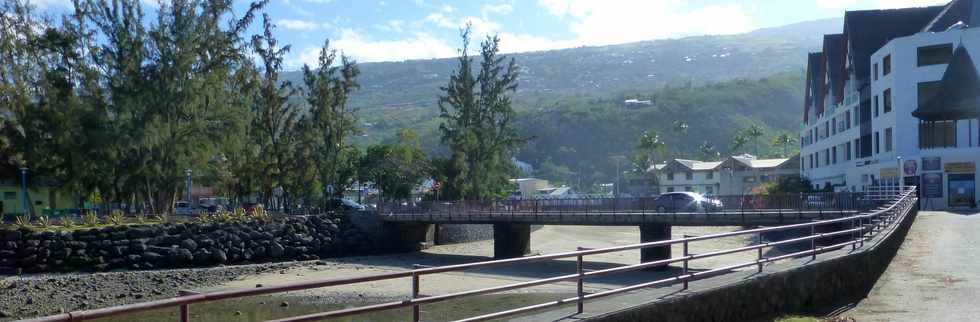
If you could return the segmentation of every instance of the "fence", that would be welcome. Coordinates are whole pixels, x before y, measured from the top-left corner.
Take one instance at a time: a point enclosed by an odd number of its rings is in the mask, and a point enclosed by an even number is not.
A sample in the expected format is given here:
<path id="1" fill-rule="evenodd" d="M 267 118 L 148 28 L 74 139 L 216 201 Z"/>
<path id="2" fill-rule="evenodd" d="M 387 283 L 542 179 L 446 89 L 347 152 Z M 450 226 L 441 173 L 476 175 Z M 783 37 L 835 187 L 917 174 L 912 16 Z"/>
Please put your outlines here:
<path id="1" fill-rule="evenodd" d="M 456 214 L 485 213 L 532 214 L 559 212 L 568 213 L 664 213 L 687 212 L 798 212 L 802 211 L 825 212 L 862 211 L 871 209 L 895 197 L 897 190 L 885 199 L 884 194 L 868 195 L 864 193 L 809 193 L 762 195 L 725 195 L 698 199 L 685 195 L 672 194 L 659 197 L 624 197 L 541 199 L 513 199 L 482 201 L 428 201 L 409 203 L 388 202 L 379 205 L 379 212 L 395 214 L 422 214 L 433 213 Z"/>
<path id="2" fill-rule="evenodd" d="M 495 293 L 553 283 L 569 281 L 576 283 L 577 296 L 468 318 L 458 321 L 480 321 L 498 318 L 574 303 L 580 314 L 588 301 L 625 292 L 669 284 L 679 284 L 686 290 L 689 282 L 754 266 L 761 273 L 765 264 L 780 260 L 806 256 L 816 259 L 817 254 L 849 246 L 854 250 L 864 246 L 864 242 L 898 222 L 911 212 L 917 204 L 915 188 L 911 187 L 883 206 L 863 214 L 842 218 L 790 225 L 746 230 L 629 245 L 526 257 L 419 269 L 357 277 L 310 281 L 251 289 L 198 293 L 188 293 L 173 298 L 121 306 L 65 313 L 31 320 L 35 322 L 80 321 L 171 307 L 179 307 L 181 321 L 189 321 L 189 306 L 196 303 L 251 296 L 403 278 L 411 278 L 411 296 L 404 300 L 311 314 L 274 320 L 278 322 L 313 321 L 403 307 L 412 307 L 411 321 L 421 321 L 421 306 L 442 301 L 470 296 Z M 576 272 L 563 275 L 487 288 L 430 296 L 421 296 L 420 276 L 480 268 L 538 262 L 562 258 L 576 258 Z M 683 245 L 683 256 L 654 261 L 586 272 L 583 268 L 583 260 L 585 256 L 662 246 Z M 683 265 L 680 275 L 589 294 L 584 293 L 584 283 L 587 278 L 616 274 L 675 263 Z M 759 244 L 695 254 L 688 253 L 690 243 L 742 235 L 758 236 Z M 691 261 L 742 252 L 758 252 L 755 260 L 694 272 L 687 270 Z M 771 232 L 810 229 L 809 235 L 774 242 L 762 242 L 762 234 Z M 772 257 L 763 257 L 764 249 L 790 244 L 808 244 L 810 249 Z M 830 245 L 817 245 L 830 240 Z M 816 227 L 824 227 L 819 234 Z"/>

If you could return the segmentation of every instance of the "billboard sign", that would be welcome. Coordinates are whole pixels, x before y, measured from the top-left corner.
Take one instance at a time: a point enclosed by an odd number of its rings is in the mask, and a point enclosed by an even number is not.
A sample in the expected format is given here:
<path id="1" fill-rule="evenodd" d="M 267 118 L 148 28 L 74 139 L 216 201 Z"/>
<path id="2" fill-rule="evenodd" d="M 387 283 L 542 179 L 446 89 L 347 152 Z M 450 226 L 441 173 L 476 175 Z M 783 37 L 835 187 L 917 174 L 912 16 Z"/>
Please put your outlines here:
<path id="1" fill-rule="evenodd" d="M 923 173 L 921 177 L 922 183 L 922 190 L 924 198 L 941 198 L 943 195 L 943 173 Z"/>

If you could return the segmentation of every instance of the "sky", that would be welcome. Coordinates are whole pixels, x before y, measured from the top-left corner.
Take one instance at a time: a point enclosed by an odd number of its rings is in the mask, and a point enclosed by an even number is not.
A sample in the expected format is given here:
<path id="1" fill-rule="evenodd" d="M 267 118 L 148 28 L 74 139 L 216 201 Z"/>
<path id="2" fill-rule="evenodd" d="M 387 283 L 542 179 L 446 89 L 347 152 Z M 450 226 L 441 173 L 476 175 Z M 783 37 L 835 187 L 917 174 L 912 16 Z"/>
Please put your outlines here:
<path id="1" fill-rule="evenodd" d="M 779 26 L 798 22 L 842 16 L 845 10 L 893 8 L 943 4 L 949 0 L 272 0 L 266 9 L 277 27 L 275 33 L 281 43 L 293 46 L 284 61 L 288 69 L 297 69 L 305 63 L 314 64 L 320 47 L 329 38 L 332 47 L 361 62 L 395 61 L 452 57 L 457 55 L 460 44 L 459 29 L 468 22 L 472 24 L 477 40 L 490 33 L 501 37 L 501 50 L 506 53 L 625 43 L 637 41 L 710 34 L 738 34 L 761 28 Z M 71 0 L 32 0 L 41 11 L 56 15 L 67 10 Z M 247 1 L 236 1 L 237 12 L 243 12 L 247 6 Z M 145 0 L 147 10 L 153 10 L 157 0 Z"/>

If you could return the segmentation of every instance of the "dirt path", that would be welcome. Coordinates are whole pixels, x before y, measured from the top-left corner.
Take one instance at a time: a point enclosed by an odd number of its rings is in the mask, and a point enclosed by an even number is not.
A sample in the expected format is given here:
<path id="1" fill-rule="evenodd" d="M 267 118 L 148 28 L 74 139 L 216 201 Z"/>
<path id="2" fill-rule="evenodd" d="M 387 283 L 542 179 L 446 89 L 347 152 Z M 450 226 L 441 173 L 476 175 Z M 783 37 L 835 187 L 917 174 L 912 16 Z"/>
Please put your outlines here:
<path id="1" fill-rule="evenodd" d="M 943 212 L 920 212 L 900 250 L 867 298 L 859 303 L 855 308 L 844 314 L 860 322 L 872 321 L 980 321 L 980 242 L 980 213 L 962 214 Z"/>

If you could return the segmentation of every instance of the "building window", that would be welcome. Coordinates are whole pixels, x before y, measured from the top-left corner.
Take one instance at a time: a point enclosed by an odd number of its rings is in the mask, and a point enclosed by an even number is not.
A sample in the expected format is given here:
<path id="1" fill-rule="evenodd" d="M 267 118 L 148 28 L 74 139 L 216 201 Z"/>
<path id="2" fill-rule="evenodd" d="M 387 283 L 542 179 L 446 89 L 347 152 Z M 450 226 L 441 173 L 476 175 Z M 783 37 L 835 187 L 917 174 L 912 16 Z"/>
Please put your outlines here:
<path id="1" fill-rule="evenodd" d="M 829 149 L 826 149 L 823 151 L 824 155 L 824 165 L 830 165 L 830 154 Z"/>
<path id="2" fill-rule="evenodd" d="M 873 101 L 874 117 L 878 117 L 879 115 L 879 96 L 875 95 Z"/>
<path id="3" fill-rule="evenodd" d="M 854 152 L 854 156 L 856 157 L 860 157 L 860 139 L 855 139 L 853 143 Z"/>
<path id="4" fill-rule="evenodd" d="M 882 65 L 882 72 L 883 76 L 886 76 L 890 74 L 891 70 L 891 57 L 892 56 L 888 55 L 883 58 Z"/>
<path id="5" fill-rule="evenodd" d="M 768 182 L 769 180 L 769 176 L 767 175 L 761 175 L 760 178 L 760 182 Z"/>
<path id="6" fill-rule="evenodd" d="M 878 76 L 879 68 L 879 67 L 877 63 L 874 63 L 873 66 L 873 78 L 876 82 L 878 80 L 879 74 Z"/>
<path id="7" fill-rule="evenodd" d="M 709 194 L 713 194 L 714 192 L 714 190 L 712 186 L 706 186 L 705 189 L 706 193 Z"/>
<path id="8" fill-rule="evenodd" d="M 943 64 L 947 64 L 950 60 L 953 52 L 953 48 L 952 44 L 943 44 L 924 47 L 919 47 L 917 50 L 917 62 L 919 67 L 931 65 Z"/>
<path id="9" fill-rule="evenodd" d="M 942 121 L 940 122 L 924 122 L 919 124 L 919 145 L 920 149 L 955 147 L 956 145 L 956 121 Z"/>
<path id="10" fill-rule="evenodd" d="M 837 127 L 838 129 L 836 117 L 833 117 L 831 121 L 832 127 L 831 125 L 832 131 L 831 135 L 832 134 L 836 134 L 837 132 Z"/>
<path id="11" fill-rule="evenodd" d="M 832 163 L 835 164 L 837 163 L 837 146 L 835 146 L 831 148 L 832 154 Z"/>
<path id="12" fill-rule="evenodd" d="M 923 109 L 928 102 L 935 96 L 942 86 L 940 81 L 935 81 L 931 82 L 923 82 L 917 84 L 917 109 Z"/>
<path id="13" fill-rule="evenodd" d="M 667 175 L 667 180 L 674 180 L 674 173 L 672 172 L 668 172 Z"/>
<path id="14" fill-rule="evenodd" d="M 685 175 L 685 179 L 688 180 L 693 180 L 693 173 L 691 172 L 686 172 Z"/>
<path id="15" fill-rule="evenodd" d="M 694 190 L 692 188 L 691 186 L 687 186 L 684 188 L 686 192 L 690 192 Z"/>
<path id="16" fill-rule="evenodd" d="M 850 129 L 852 125 L 851 118 L 851 111 L 847 110 L 849 111 L 845 111 L 845 117 L 846 121 L 845 122 L 846 124 L 845 129 Z"/>
<path id="17" fill-rule="evenodd" d="M 891 89 L 886 89 L 883 94 L 883 113 L 889 113 L 892 109 L 892 100 Z"/>
<path id="18" fill-rule="evenodd" d="M 887 128 L 885 131 L 885 151 L 888 152 L 892 151 L 893 147 L 892 138 L 893 132 L 892 128 Z"/>
<path id="19" fill-rule="evenodd" d="M 714 177 L 714 171 L 708 171 L 706 174 L 706 179 L 713 179 Z"/>
<path id="20" fill-rule="evenodd" d="M 880 152 L 880 132 L 875 132 L 874 135 L 874 148 L 875 154 L 879 154 Z"/>
<path id="21" fill-rule="evenodd" d="M 845 143 L 845 161 L 848 161 L 852 159 L 852 154 L 851 147 L 852 145 L 850 141 L 849 141 Z"/>
<path id="22" fill-rule="evenodd" d="M 668 187 L 667 190 L 667 192 L 673 192 L 675 191 L 673 187 Z"/>

